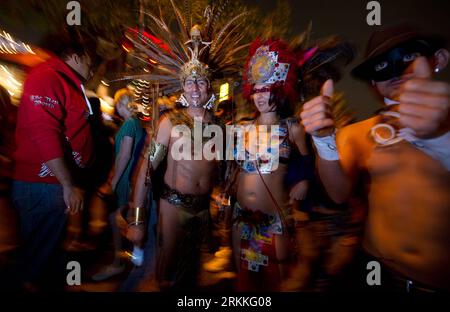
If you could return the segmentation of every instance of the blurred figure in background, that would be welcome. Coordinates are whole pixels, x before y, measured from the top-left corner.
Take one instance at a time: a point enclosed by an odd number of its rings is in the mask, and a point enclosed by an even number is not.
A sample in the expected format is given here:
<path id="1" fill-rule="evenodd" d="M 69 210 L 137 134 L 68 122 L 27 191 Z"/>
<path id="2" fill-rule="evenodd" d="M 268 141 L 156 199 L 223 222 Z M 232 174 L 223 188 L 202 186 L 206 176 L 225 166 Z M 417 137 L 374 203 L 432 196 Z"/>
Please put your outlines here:
<path id="1" fill-rule="evenodd" d="M 93 276 L 93 280 L 100 281 L 121 273 L 125 270 L 125 265 L 123 262 L 123 236 L 121 232 L 121 228 L 127 227 L 126 223 L 121 214 L 127 211 L 130 192 L 131 175 L 138 159 L 145 139 L 145 132 L 139 120 L 134 114 L 137 110 L 132 101 L 132 94 L 126 89 L 122 89 L 116 92 L 114 99 L 117 113 L 122 117 L 124 121 L 115 137 L 115 161 L 114 174 L 111 180 L 111 188 L 117 198 L 117 209 L 112 212 L 109 217 L 112 230 L 115 253 L 113 262 L 102 270 Z M 132 260 L 139 265 L 143 254 L 139 246 L 137 258 Z"/>
<path id="2" fill-rule="evenodd" d="M 0 86 L 0 281 L 0 290 L 6 289 L 11 287 L 10 283 L 12 280 L 11 266 L 16 256 L 15 252 L 19 243 L 18 236 L 18 220 L 16 212 L 12 208 L 10 195 L 11 191 L 13 160 L 13 153 L 15 146 L 14 134 L 16 123 L 17 108 L 11 102 L 10 96 L 6 89 Z"/>
<path id="3" fill-rule="evenodd" d="M 90 192 L 86 194 L 86 202 L 88 210 L 79 211 L 78 213 L 69 215 L 66 239 L 64 246 L 65 250 L 69 252 L 77 252 L 81 251 L 94 250 L 97 246 L 104 232 L 108 225 L 108 209 L 111 205 L 116 206 L 115 199 L 111 191 L 110 182 L 113 173 L 114 155 L 114 142 L 113 138 L 117 129 L 106 123 L 101 111 L 99 98 L 95 97 L 89 97 L 89 101 L 91 105 L 93 113 L 90 117 L 90 123 L 93 139 L 95 156 L 90 174 L 89 185 L 85 185 Z"/>
<path id="4" fill-rule="evenodd" d="M 145 205 L 145 208 L 148 213 L 146 217 L 146 231 L 144 241 L 135 243 L 137 245 L 142 246 L 143 256 L 141 265 L 134 265 L 127 277 L 121 284 L 118 291 L 122 292 L 145 291 L 157 291 L 158 288 L 155 277 L 156 257 L 156 241 L 158 214 L 157 201 L 154 192 L 148 192 Z M 148 161 L 146 148 L 140 149 L 140 157 L 136 156 L 137 162 L 136 169 L 132 175 L 131 182 L 132 195 L 135 190 L 138 182 L 138 171 L 141 166 Z M 153 137 L 153 126 L 157 124 L 156 122 L 148 122 L 144 123 L 146 131 L 146 136 L 144 146 L 149 146 Z M 154 185 L 162 181 L 165 166 L 161 166 L 153 176 Z M 128 222 L 124 217 L 120 222 Z M 119 218 L 123 215 L 118 215 Z"/>
<path id="5" fill-rule="evenodd" d="M 33 69 L 25 81 L 23 94 L 19 105 L 16 133 L 15 170 L 14 168 L 12 195 L 13 203 L 20 216 L 20 221 L 22 256 L 19 265 L 21 284 L 26 291 L 37 291 L 42 284 L 43 272 L 46 266 L 50 267 L 52 257 L 58 249 L 65 230 L 68 213 L 74 214 L 84 208 L 84 189 L 87 182 L 89 168 L 93 157 L 93 144 L 89 120 L 92 110 L 85 93 L 83 84 L 92 76 L 92 70 L 97 60 L 95 39 L 73 27 L 69 27 L 60 32 L 56 38 L 52 38 L 56 43 L 52 52 L 56 55 Z M 50 282 L 50 278 L 46 275 L 45 282 Z M 62 279 L 57 282 L 64 283 L 66 279 Z"/>
<path id="6" fill-rule="evenodd" d="M 14 135 L 16 125 L 17 113 L 17 107 L 12 104 L 11 99 L 7 90 L 0 85 L 0 176 L 6 178 L 12 178 L 13 162 L 13 152 L 15 148 L 15 144 Z"/>
<path id="7" fill-rule="evenodd" d="M 96 156 L 92 172 L 93 180 L 93 193 L 89 205 L 88 240 L 87 242 L 91 249 L 97 246 L 97 241 L 108 225 L 108 208 L 115 205 L 115 198 L 111 192 L 110 181 L 114 172 L 114 136 L 118 129 L 113 123 L 103 118 L 100 101 L 98 98 L 89 98 L 92 104 L 93 114 L 91 120 L 91 126 L 93 135 L 95 154 Z"/>

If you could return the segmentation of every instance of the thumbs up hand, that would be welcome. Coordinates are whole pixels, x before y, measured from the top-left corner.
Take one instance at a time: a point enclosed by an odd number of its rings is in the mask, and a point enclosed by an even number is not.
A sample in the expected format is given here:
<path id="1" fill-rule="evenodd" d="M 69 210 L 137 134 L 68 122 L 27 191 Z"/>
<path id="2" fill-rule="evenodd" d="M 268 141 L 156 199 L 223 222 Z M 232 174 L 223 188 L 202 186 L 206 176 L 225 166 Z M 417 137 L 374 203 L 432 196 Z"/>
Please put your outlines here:
<path id="1" fill-rule="evenodd" d="M 414 130 L 416 136 L 420 138 L 431 138 L 439 136 L 450 130 L 449 119 L 450 95 L 450 84 L 431 80 L 432 71 L 425 57 L 419 57 L 414 61 L 412 70 L 414 78 L 406 82 L 402 87 L 399 98 L 400 103 L 399 108 L 400 117 L 399 121 L 402 126 Z"/>
<path id="2" fill-rule="evenodd" d="M 305 103 L 300 116 L 306 132 L 317 137 L 322 137 L 330 135 L 334 132 L 334 121 L 332 115 L 332 102 L 331 98 L 334 92 L 334 86 L 333 81 L 330 79 L 323 84 L 320 95 Z"/>

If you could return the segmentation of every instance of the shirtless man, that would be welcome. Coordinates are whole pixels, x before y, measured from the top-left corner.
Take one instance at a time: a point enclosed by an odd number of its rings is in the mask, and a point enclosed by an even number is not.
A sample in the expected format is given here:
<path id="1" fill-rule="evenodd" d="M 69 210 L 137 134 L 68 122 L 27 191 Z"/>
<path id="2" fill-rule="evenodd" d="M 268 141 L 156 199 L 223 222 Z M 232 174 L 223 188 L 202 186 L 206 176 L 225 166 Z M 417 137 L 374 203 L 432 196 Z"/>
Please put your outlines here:
<path id="1" fill-rule="evenodd" d="M 165 113 L 160 121 L 157 131 L 156 138 L 149 149 L 150 157 L 150 172 L 156 170 L 167 153 L 167 168 L 164 174 L 164 183 L 159 203 L 158 244 L 156 273 L 162 289 L 169 287 L 185 287 L 191 284 L 195 284 L 200 245 L 207 232 L 209 224 L 209 198 L 216 178 L 217 160 L 208 160 L 203 156 L 198 160 L 178 147 L 190 145 L 193 152 L 194 148 L 193 141 L 190 136 L 183 135 L 179 138 L 179 129 L 187 126 L 194 135 L 193 123 L 195 119 L 195 127 L 213 123 L 213 115 L 209 108 L 214 96 L 212 94 L 205 64 L 198 62 L 193 65 L 189 63 L 183 68 L 182 77 L 182 86 L 184 92 L 179 101 L 185 107 Z M 144 162 L 139 169 L 133 200 L 134 216 L 139 215 L 135 211 L 144 205 L 149 184 L 145 185 L 145 181 L 149 168 L 149 162 Z M 138 242 L 143 238 L 145 231 L 143 226 L 138 224 L 141 220 L 137 220 L 130 229 L 128 236 L 133 242 Z M 180 152 L 192 157 L 180 158 Z"/>
<path id="2" fill-rule="evenodd" d="M 368 261 L 375 260 L 381 264 L 381 284 L 384 288 L 410 291 L 427 290 L 450 290 L 450 252 L 447 244 L 450 234 L 450 136 L 449 129 L 450 84 L 431 80 L 432 70 L 437 73 L 447 65 L 450 53 L 442 48 L 444 44 L 432 38 L 422 35 L 406 26 L 395 26 L 373 34 L 369 42 L 366 59 L 362 64 L 354 69 L 353 73 L 357 76 L 371 82 L 378 94 L 384 99 L 385 105 L 378 116 L 347 126 L 335 134 L 334 123 L 330 116 L 330 98 L 333 93 L 332 80 L 324 84 L 321 95 L 305 104 L 301 116 L 306 131 L 312 135 L 319 158 L 318 164 L 320 177 L 333 200 L 340 203 L 348 200 L 356 186 L 363 187 L 368 206 L 363 245 L 365 256 L 364 270 Z M 366 276 L 369 271 L 365 270 L 366 274 L 359 277 L 362 285 L 366 284 Z"/>

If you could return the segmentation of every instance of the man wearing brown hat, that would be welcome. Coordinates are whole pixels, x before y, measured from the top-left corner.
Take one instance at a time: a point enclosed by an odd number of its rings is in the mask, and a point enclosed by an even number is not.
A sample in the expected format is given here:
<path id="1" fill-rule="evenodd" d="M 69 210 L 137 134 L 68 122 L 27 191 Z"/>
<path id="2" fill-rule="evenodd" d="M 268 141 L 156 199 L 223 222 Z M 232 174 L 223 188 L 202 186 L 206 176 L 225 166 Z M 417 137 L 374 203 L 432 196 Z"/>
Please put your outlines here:
<path id="1" fill-rule="evenodd" d="M 354 75 L 371 83 L 385 104 L 375 117 L 345 127 L 336 133 L 330 111 L 330 98 L 333 94 L 333 84 L 331 79 L 324 84 L 321 95 L 306 103 L 301 114 L 302 121 L 306 131 L 311 134 L 319 157 L 318 165 L 321 178 L 330 196 L 337 202 L 344 202 L 355 194 L 362 194 L 367 207 L 367 216 L 362 246 L 364 251 L 357 257 L 362 270 L 358 278 L 359 285 L 382 285 L 370 287 L 378 289 L 408 291 L 450 290 L 450 251 L 448 247 L 450 232 L 450 134 L 449 112 L 450 102 L 450 84 L 432 80 L 432 72 L 439 73 L 447 64 L 450 57 L 441 40 L 421 34 L 405 25 L 388 28 L 373 34 L 369 42 L 365 61 L 353 70 Z M 377 264 L 381 264 L 381 273 L 378 279 L 368 274 Z"/>

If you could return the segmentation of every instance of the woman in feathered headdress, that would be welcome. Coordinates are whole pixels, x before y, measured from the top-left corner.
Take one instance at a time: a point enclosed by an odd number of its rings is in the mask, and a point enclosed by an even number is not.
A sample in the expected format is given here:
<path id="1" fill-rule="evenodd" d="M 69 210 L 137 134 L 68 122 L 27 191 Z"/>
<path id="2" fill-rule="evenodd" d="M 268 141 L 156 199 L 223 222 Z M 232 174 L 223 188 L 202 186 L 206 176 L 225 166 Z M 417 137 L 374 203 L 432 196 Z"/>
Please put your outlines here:
<path id="1" fill-rule="evenodd" d="M 233 215 L 233 253 L 238 272 L 237 289 L 246 291 L 265 290 L 280 290 L 281 283 L 289 277 L 289 272 L 294 266 L 295 255 L 301 252 L 302 246 L 295 237 L 302 231 L 298 227 L 306 223 L 308 216 L 303 206 L 314 172 L 314 164 L 309 154 L 304 129 L 293 116 L 300 99 L 308 97 L 312 92 L 314 82 L 321 79 L 321 74 L 333 75 L 330 64 L 344 47 L 333 44 L 334 49 L 321 49 L 317 46 L 307 49 L 294 49 L 281 40 L 263 40 L 257 39 L 251 46 L 244 73 L 243 96 L 255 104 L 257 111 L 257 118 L 246 124 L 242 139 L 237 142 L 234 155 L 240 168 L 237 176 L 236 199 Z M 297 277 L 300 285 L 309 273 L 309 268 L 304 268 L 304 275 Z M 291 167 L 295 167 L 298 172 L 293 180 L 290 173 Z M 326 70 L 323 65 L 330 65 Z"/>
<path id="2" fill-rule="evenodd" d="M 298 99 L 298 55 L 289 48 L 287 43 L 280 40 L 262 40 L 258 39 L 251 46 L 244 73 L 243 96 L 254 103 L 258 113 L 257 117 L 245 125 L 243 139 L 237 142 L 234 156 L 237 160 L 240 168 L 237 180 L 238 185 L 233 215 L 233 246 L 236 265 L 238 269 L 238 290 L 278 290 L 281 282 L 287 275 L 292 252 L 292 230 L 294 223 L 292 208 L 307 195 L 308 188 L 308 180 L 306 176 L 289 190 L 286 185 L 286 180 L 290 158 L 297 150 L 305 160 L 309 155 L 303 130 L 297 121 L 291 117 L 291 105 Z"/>

